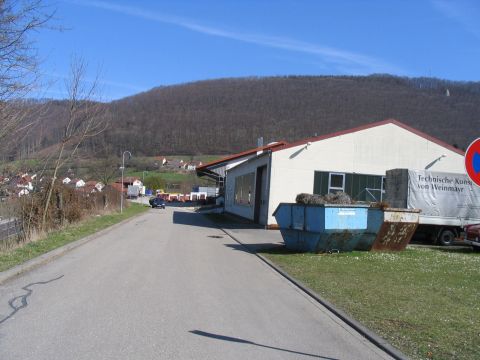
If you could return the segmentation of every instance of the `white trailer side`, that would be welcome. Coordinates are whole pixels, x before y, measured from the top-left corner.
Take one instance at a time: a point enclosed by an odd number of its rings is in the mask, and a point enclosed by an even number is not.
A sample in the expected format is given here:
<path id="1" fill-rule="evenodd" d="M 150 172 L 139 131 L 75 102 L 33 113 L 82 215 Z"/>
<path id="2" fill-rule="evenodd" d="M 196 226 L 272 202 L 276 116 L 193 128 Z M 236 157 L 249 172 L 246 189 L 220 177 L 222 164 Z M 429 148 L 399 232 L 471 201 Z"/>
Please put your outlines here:
<path id="1" fill-rule="evenodd" d="M 415 209 L 420 209 L 419 230 L 426 232 L 438 242 L 445 245 L 452 243 L 459 235 L 465 225 L 475 223 L 480 223 L 480 188 L 471 181 L 466 174 L 404 169 L 395 169 L 387 171 L 385 201 L 392 207 Z"/>

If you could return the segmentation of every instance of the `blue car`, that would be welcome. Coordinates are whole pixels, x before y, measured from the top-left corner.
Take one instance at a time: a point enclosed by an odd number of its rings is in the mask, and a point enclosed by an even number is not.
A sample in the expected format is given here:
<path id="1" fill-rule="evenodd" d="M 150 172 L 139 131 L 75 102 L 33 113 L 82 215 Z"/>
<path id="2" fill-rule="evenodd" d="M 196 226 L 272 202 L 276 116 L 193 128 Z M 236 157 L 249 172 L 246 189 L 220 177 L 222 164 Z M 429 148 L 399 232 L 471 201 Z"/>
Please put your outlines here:
<path id="1" fill-rule="evenodd" d="M 153 209 L 154 208 L 160 208 L 165 209 L 165 201 L 161 198 L 157 197 L 149 200 L 149 202 Z"/>

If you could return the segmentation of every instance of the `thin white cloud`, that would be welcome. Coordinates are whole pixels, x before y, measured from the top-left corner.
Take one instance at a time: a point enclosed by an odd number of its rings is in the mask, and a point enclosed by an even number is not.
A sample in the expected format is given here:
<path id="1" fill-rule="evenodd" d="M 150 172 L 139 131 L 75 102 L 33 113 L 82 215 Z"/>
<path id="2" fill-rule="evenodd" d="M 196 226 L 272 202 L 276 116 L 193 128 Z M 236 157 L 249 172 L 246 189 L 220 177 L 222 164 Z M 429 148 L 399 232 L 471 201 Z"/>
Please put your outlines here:
<path id="1" fill-rule="evenodd" d="M 446 17 L 452 19 L 458 23 L 468 32 L 480 39 L 480 8 L 477 1 L 476 5 L 470 2 L 457 0 L 453 1 L 449 0 L 431 0 L 431 3 L 436 10 Z"/>
<path id="2" fill-rule="evenodd" d="M 251 44 L 290 51 L 304 53 L 316 56 L 325 62 L 338 69 L 344 69 L 348 74 L 350 69 L 355 73 L 391 73 L 403 75 L 406 73 L 403 69 L 376 58 L 358 53 L 343 50 L 311 43 L 301 41 L 285 37 L 271 36 L 262 34 L 243 32 L 237 32 L 203 25 L 190 20 L 171 15 L 161 14 L 150 11 L 137 7 L 119 5 L 102 1 L 70 1 L 74 4 L 102 9 L 157 22 L 181 27 L 202 34 L 230 39 Z"/>

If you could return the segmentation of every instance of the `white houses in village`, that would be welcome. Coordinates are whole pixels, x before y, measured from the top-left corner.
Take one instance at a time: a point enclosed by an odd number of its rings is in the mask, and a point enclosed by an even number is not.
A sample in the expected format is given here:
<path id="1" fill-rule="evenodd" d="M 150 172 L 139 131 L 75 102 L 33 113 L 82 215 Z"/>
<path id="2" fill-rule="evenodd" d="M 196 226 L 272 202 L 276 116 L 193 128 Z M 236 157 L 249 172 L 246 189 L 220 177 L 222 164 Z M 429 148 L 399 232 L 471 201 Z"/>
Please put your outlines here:
<path id="1" fill-rule="evenodd" d="M 294 202 L 298 193 L 326 194 L 330 192 L 344 191 L 356 200 L 381 201 L 384 191 L 384 178 L 386 171 L 394 168 L 427 169 L 438 171 L 460 173 L 464 173 L 464 152 L 396 120 L 386 120 L 356 128 L 327 135 L 308 139 L 255 152 L 255 155 L 244 159 L 234 167 L 226 168 L 225 185 L 225 211 L 273 228 L 277 224 L 272 214 L 281 202 Z M 200 169 L 205 172 L 213 171 L 218 162 L 212 166 L 208 163 Z M 235 160 L 239 159 L 231 156 Z"/>

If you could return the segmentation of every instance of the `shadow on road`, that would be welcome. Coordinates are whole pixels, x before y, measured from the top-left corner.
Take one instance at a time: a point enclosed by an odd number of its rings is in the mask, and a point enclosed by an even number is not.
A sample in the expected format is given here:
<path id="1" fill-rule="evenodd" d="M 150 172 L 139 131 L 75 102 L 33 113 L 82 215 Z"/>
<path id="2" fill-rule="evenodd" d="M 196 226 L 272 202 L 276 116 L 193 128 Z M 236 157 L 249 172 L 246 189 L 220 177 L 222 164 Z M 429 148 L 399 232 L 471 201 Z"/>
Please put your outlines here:
<path id="1" fill-rule="evenodd" d="M 203 215 L 210 221 L 215 223 L 223 228 L 228 229 L 265 229 L 265 227 L 254 222 L 248 219 L 242 218 L 238 216 L 232 214 L 226 213 L 199 213 Z"/>
<path id="2" fill-rule="evenodd" d="M 224 244 L 234 250 L 237 250 L 254 254 L 258 252 L 262 252 L 269 249 L 281 247 L 285 245 L 277 242 L 277 239 L 271 242 L 256 242 L 260 239 L 269 240 L 272 238 L 262 233 L 268 231 L 256 224 L 246 223 L 248 224 L 236 223 L 211 221 L 211 219 L 205 215 L 192 212 L 178 211 L 173 211 L 173 223 L 190 226 L 195 226 L 213 229 L 222 230 L 224 234 L 215 233 L 207 237 L 219 239 L 226 237 L 234 240 L 239 244 Z M 236 239 L 238 235 L 242 240 L 242 236 L 246 236 L 247 240 L 245 241 L 240 241 Z M 249 230 L 255 230 L 252 236 L 252 231 L 248 231 Z M 243 232 L 240 230 L 247 230 L 247 231 Z"/>
<path id="3" fill-rule="evenodd" d="M 264 227 L 246 220 L 242 221 L 231 217 L 230 215 L 218 214 L 205 214 L 193 212 L 179 211 L 173 211 L 173 223 L 178 224 L 213 228 L 236 229 L 263 229 Z"/>
<path id="4" fill-rule="evenodd" d="M 284 249 L 284 245 L 279 244 L 265 243 L 243 244 L 236 243 L 238 244 L 224 244 L 225 246 L 230 248 L 234 250 L 246 252 L 251 253 L 256 253 L 260 252 L 265 253 L 280 253 L 281 249 Z"/>
<path id="5" fill-rule="evenodd" d="M 208 228 L 218 228 L 215 222 L 210 221 L 204 216 L 196 213 L 183 211 L 173 211 L 173 223 L 176 224 L 187 225 Z"/>
<path id="6" fill-rule="evenodd" d="M 313 357 L 321 359 L 334 360 L 338 360 L 338 359 L 307 353 L 281 348 L 271 346 L 257 343 L 247 340 L 233 337 L 216 334 L 203 331 L 199 330 L 191 330 L 190 333 L 201 336 L 212 338 L 218 340 L 228 341 L 238 343 L 253 345 L 270 349 L 282 351 L 295 354 Z"/>

